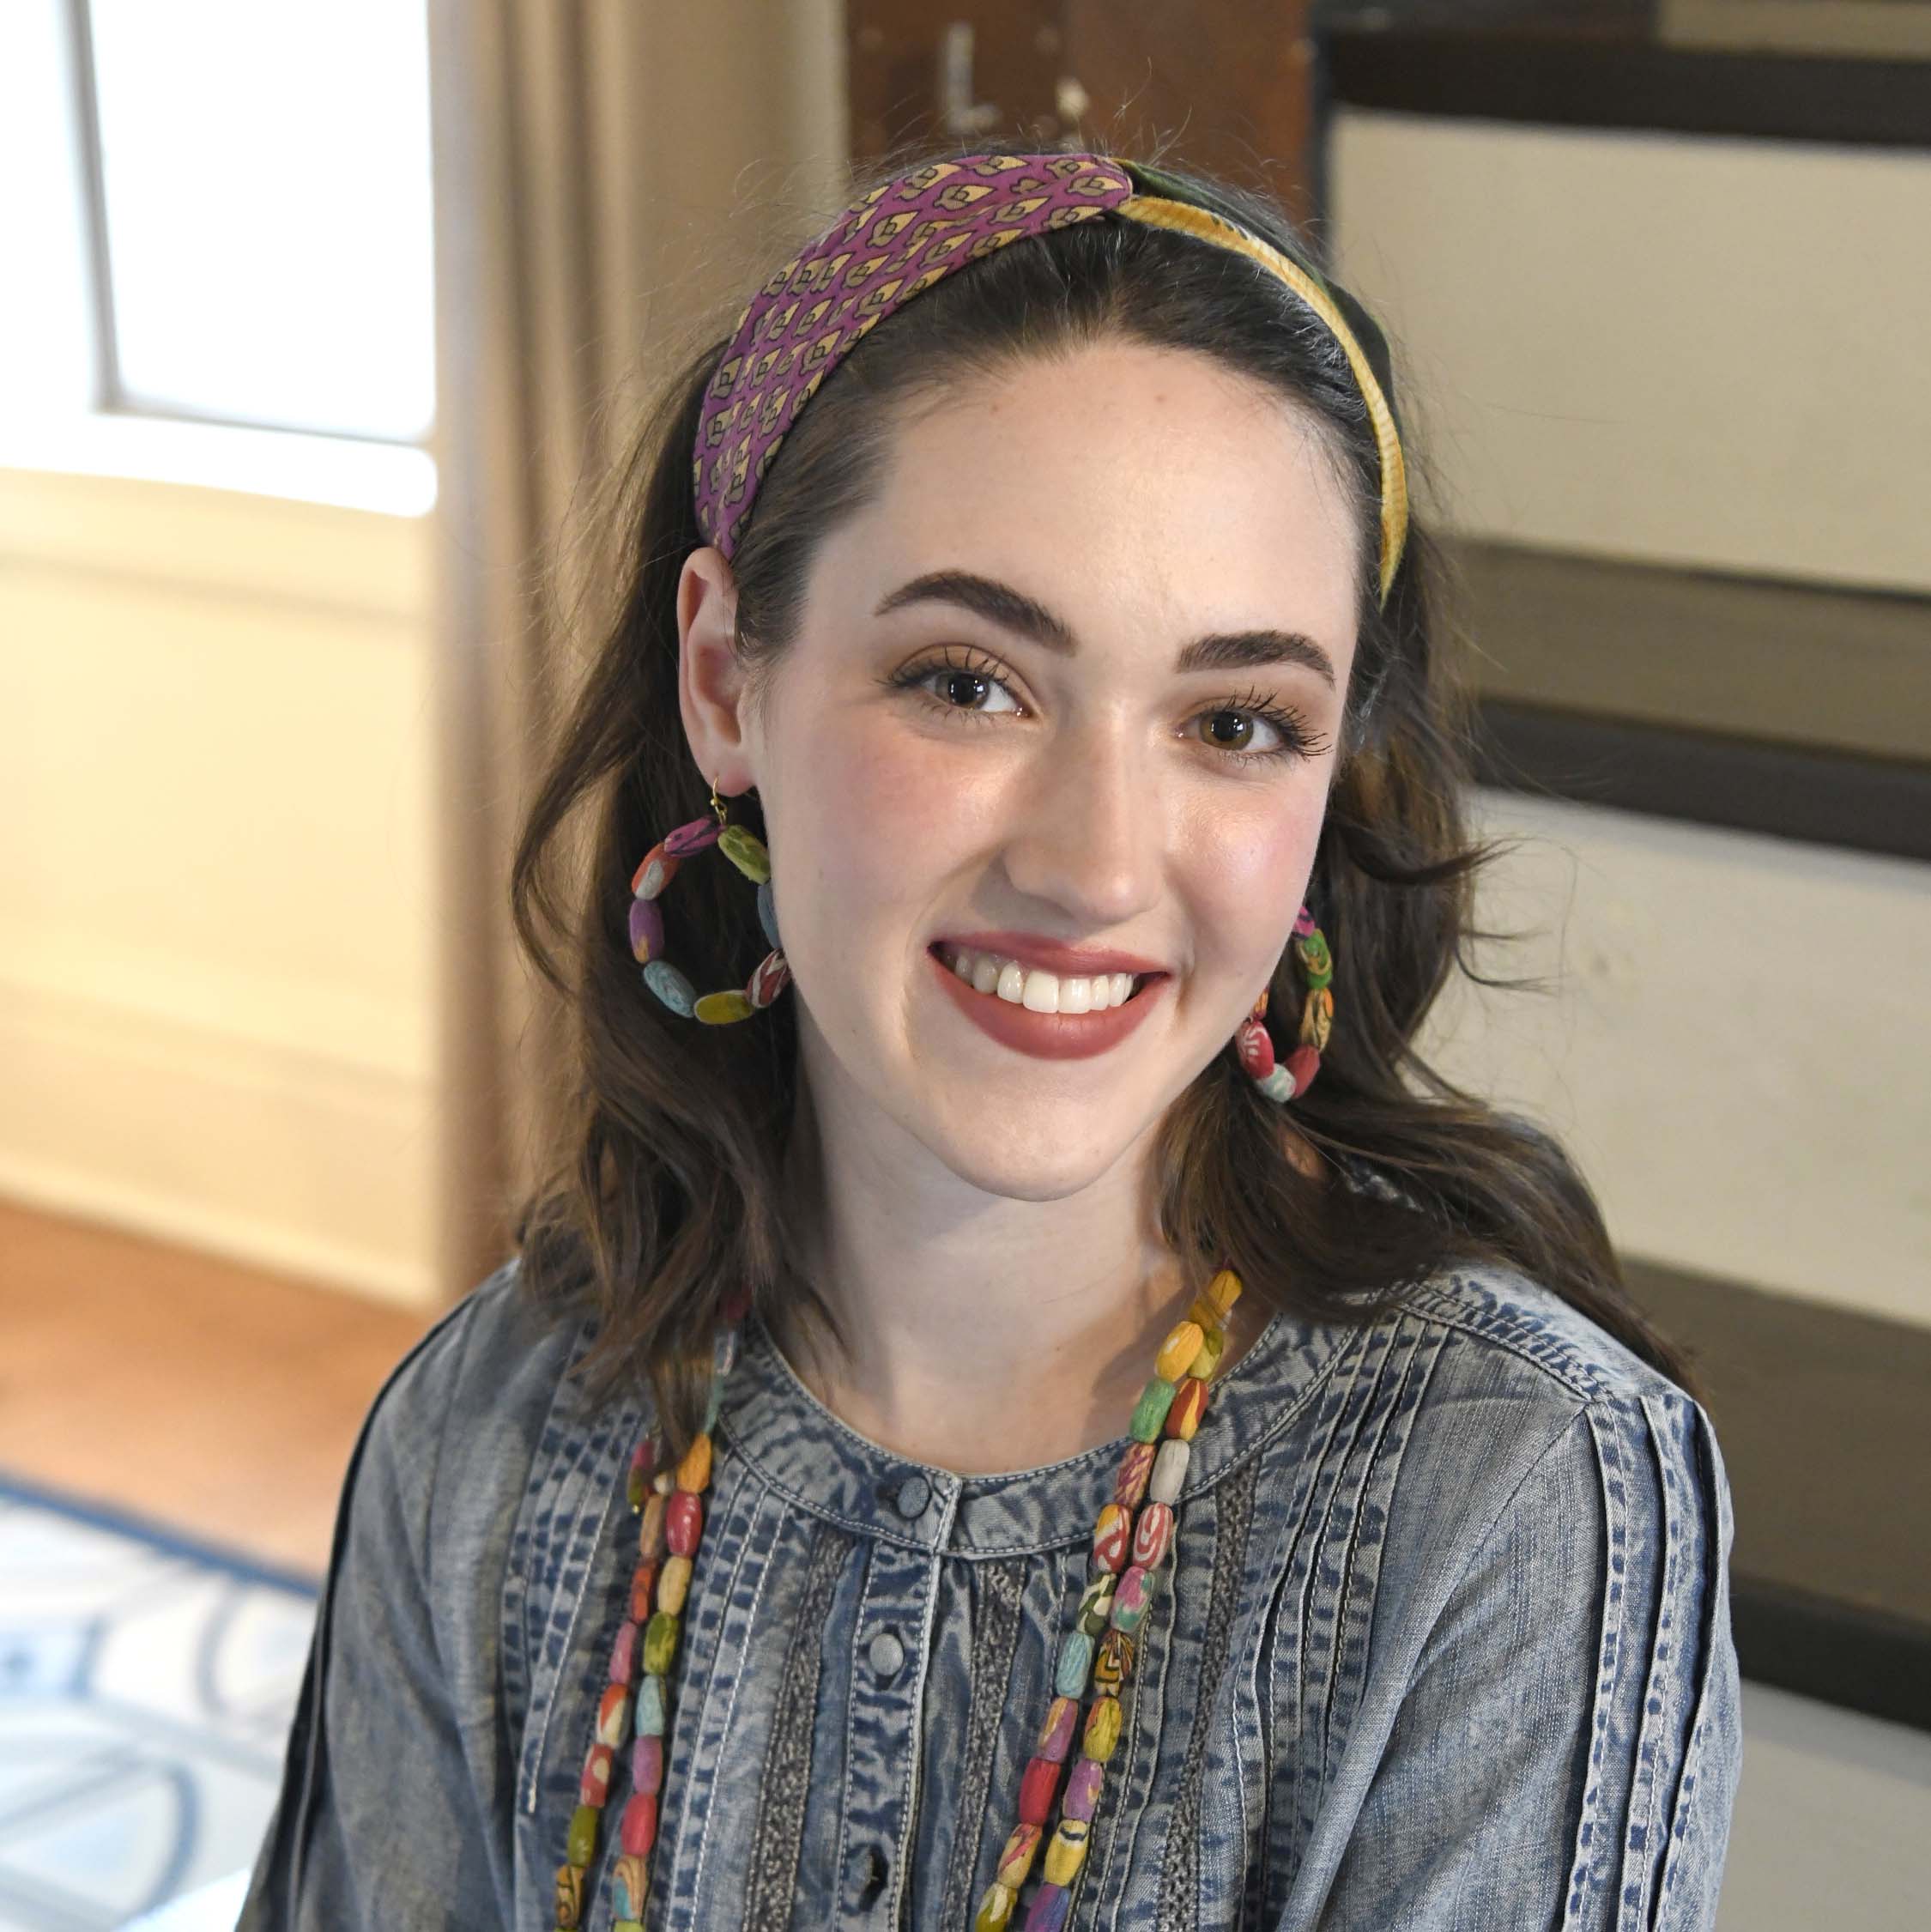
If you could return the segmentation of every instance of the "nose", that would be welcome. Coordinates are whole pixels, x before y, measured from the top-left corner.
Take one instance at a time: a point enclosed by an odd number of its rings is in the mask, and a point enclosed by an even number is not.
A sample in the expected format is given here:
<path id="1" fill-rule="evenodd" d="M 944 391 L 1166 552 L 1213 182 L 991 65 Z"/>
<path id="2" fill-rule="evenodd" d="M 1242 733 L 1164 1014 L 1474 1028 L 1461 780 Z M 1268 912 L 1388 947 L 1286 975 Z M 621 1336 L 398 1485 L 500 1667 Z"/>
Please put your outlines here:
<path id="1" fill-rule="evenodd" d="M 1074 931 L 1102 931 L 1127 924 L 1155 901 L 1165 852 L 1165 801 L 1144 747 L 1134 740 L 1124 720 L 1096 718 L 1085 727 L 1054 734 L 1041 748 L 1026 783 L 1014 790 L 1014 819 L 1005 845 L 1005 867 L 1014 887 L 1030 899 L 1056 905 Z"/>

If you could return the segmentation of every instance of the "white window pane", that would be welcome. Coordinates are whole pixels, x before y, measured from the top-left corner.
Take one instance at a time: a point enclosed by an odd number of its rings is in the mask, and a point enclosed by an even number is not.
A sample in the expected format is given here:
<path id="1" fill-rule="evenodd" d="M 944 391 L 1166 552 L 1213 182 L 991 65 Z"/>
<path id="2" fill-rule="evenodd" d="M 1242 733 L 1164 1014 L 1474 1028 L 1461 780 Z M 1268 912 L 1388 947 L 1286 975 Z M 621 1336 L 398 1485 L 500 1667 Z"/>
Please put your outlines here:
<path id="1" fill-rule="evenodd" d="M 427 433 L 434 405 L 426 9 L 413 0 L 90 0 L 117 348 L 124 400 L 137 408 L 365 437 L 415 441 Z"/>
<path id="2" fill-rule="evenodd" d="M 94 406 L 97 374 L 86 205 L 74 127 L 76 92 L 64 0 L 0 0 L 0 459 L 24 418 L 70 417 Z"/>

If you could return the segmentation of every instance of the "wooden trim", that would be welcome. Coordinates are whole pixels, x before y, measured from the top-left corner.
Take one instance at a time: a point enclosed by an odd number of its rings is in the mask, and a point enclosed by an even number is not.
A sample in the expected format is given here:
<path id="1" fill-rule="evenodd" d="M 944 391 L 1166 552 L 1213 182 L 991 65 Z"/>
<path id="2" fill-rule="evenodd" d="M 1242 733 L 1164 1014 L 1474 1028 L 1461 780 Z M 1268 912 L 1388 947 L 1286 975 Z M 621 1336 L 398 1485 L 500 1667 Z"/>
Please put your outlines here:
<path id="1" fill-rule="evenodd" d="M 1860 1606 L 1733 1573 L 1732 1626 L 1740 1674 L 1749 1679 L 1881 1719 L 1931 1731 L 1931 1627 L 1879 1614 Z"/>
<path id="2" fill-rule="evenodd" d="M 1443 117 L 1608 129 L 1914 148 L 1931 146 L 1931 62 L 1708 51 L 1595 34 L 1558 34 L 1528 24 L 1484 30 L 1341 23 L 1332 23 L 1322 37 L 1331 99 L 1348 106 Z"/>
<path id="3" fill-rule="evenodd" d="M 1472 631 L 1480 695 L 1517 704 L 1915 763 L 1931 760 L 1931 597 L 1659 566 L 1462 537 L 1450 546 L 1457 603 Z"/>
<path id="4" fill-rule="evenodd" d="M 1730 1483 L 1735 1525 L 1731 1567 L 1733 1631 L 1745 1676 L 1888 1720 L 1931 1729 L 1931 1573 L 1922 1562 L 1922 1498 L 1931 1490 L 1931 1439 L 1922 1428 L 1922 1390 L 1931 1381 L 1931 1327 L 1625 1256 L 1623 1265 L 1633 1299 L 1687 1355 L 1704 1386 Z"/>
<path id="5" fill-rule="evenodd" d="M 1931 862 L 1931 766 L 1862 758 L 1855 754 L 1755 742 L 1706 732 L 1615 720 L 1486 700 L 1479 707 L 1476 778 L 1480 784 L 1599 806 L 1923 862 Z"/>

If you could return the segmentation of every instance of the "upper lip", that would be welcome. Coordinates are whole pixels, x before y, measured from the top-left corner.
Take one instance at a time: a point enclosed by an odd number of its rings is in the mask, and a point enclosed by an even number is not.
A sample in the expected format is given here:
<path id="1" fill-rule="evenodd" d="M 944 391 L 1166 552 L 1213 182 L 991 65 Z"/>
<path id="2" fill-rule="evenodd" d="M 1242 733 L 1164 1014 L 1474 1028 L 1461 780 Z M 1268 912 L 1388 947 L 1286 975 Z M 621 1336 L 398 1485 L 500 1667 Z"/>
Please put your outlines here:
<path id="1" fill-rule="evenodd" d="M 938 942 L 997 955 L 1065 977 L 1090 977 L 1117 972 L 1146 975 L 1162 973 L 1167 969 L 1144 957 L 1111 949 L 1077 948 L 1038 935 L 1007 930 L 998 930 L 943 935 Z"/>

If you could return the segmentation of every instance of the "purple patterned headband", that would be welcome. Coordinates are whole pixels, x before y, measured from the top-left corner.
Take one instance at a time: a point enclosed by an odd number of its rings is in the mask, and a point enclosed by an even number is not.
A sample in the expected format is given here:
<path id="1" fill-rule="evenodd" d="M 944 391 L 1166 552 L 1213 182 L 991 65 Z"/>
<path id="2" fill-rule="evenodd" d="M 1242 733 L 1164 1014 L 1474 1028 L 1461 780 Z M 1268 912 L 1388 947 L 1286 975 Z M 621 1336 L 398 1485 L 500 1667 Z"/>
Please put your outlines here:
<path id="1" fill-rule="evenodd" d="M 1316 312 L 1348 357 L 1374 427 L 1381 463 L 1379 596 L 1384 603 L 1407 533 L 1407 495 L 1400 436 L 1384 389 L 1344 307 L 1365 332 L 1374 327 L 1355 303 L 1292 257 L 1214 213 L 1147 189 L 1165 179 L 1143 165 L 1089 153 L 978 155 L 933 162 L 873 189 L 766 283 L 745 307 L 702 403 L 693 459 L 699 530 L 729 560 L 751 512 L 755 492 L 793 421 L 826 376 L 874 325 L 947 275 L 1013 241 L 1109 214 L 1187 233 L 1244 256 L 1274 273 Z"/>

